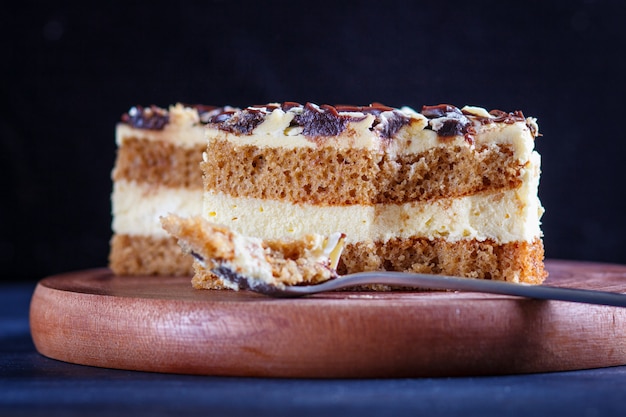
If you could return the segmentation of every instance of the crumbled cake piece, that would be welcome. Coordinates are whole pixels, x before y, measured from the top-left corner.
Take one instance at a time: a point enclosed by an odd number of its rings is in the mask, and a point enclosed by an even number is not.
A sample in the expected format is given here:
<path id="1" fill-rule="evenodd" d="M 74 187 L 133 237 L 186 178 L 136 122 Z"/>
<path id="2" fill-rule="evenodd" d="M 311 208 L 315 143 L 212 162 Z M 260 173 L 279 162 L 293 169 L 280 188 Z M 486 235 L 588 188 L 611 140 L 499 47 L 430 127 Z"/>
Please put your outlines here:
<path id="1" fill-rule="evenodd" d="M 194 288 L 215 288 L 217 279 L 220 286 L 237 290 L 256 285 L 288 285 L 313 284 L 336 278 L 336 266 L 342 250 L 344 236 L 338 233 L 326 238 L 315 234 L 306 235 L 297 240 L 288 239 L 284 240 L 264 241 L 258 238 L 244 236 L 225 227 L 211 223 L 199 216 L 184 218 L 174 215 L 169 215 L 160 219 L 164 229 L 178 240 L 183 252 L 191 254 L 204 269 L 217 275 L 208 281 L 196 278 L 192 281 Z M 217 278 L 227 275 L 228 279 Z"/>

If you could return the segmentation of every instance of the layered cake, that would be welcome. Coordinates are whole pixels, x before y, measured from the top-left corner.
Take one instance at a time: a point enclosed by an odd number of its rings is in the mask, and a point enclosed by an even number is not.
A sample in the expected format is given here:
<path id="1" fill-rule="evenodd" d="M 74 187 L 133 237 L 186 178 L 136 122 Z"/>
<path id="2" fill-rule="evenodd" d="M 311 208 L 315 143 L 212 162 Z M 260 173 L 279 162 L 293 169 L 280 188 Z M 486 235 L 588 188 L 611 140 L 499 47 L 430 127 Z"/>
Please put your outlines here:
<path id="1" fill-rule="evenodd" d="M 296 239 L 308 234 L 331 235 L 337 232 L 345 234 L 345 247 L 338 268 L 340 274 L 369 270 L 409 271 L 538 284 L 546 277 L 540 221 L 543 210 L 537 195 L 540 171 L 540 157 L 534 149 L 534 142 L 539 135 L 535 119 L 525 117 L 520 111 L 506 112 L 467 106 L 460 109 L 450 105 L 424 106 L 419 112 L 408 108 L 393 108 L 377 104 L 366 106 L 336 106 L 290 103 L 257 106 L 220 112 L 211 116 L 206 130 L 207 148 L 202 161 L 203 181 L 202 217 L 213 224 L 218 224 L 242 235 L 267 240 Z M 196 265 L 194 286 L 198 288 L 219 288 L 224 285 L 209 269 Z"/>
<path id="2" fill-rule="evenodd" d="M 110 247 L 109 266 L 117 275 L 193 275 L 192 258 L 182 255 L 176 241 L 163 230 L 159 222 L 159 216 L 172 212 L 188 215 L 200 215 L 202 205 L 202 180 L 199 165 L 206 147 L 204 127 L 210 118 L 224 110 L 210 106 L 177 104 L 166 109 L 155 106 L 146 107 L 136 106 L 123 115 L 116 128 L 117 155 L 112 175 L 113 180 L 112 207 L 113 220 L 112 224 L 113 234 Z"/>

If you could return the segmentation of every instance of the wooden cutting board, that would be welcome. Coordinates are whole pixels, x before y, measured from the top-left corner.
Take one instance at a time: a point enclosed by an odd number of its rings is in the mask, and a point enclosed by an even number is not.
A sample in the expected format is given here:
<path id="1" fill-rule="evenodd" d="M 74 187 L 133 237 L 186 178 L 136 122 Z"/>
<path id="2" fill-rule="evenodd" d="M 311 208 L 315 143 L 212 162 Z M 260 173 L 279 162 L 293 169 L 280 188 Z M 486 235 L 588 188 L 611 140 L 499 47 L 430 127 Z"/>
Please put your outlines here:
<path id="1" fill-rule="evenodd" d="M 58 275 L 44 279 L 37 285 L 31 301 L 30 318 L 32 336 L 37 350 L 45 356 L 72 363 L 119 369 L 189 374 L 278 377 L 408 377 L 513 374 L 603 367 L 626 364 L 626 309 L 555 301 L 532 300 L 508 296 L 453 292 L 335 292 L 297 299 L 273 299 L 247 292 L 193 290 L 187 277 L 116 277 L 107 269 L 95 269 Z M 546 263 L 550 274 L 547 285 L 626 292 L 626 266 L 619 265 L 552 260 Z"/>

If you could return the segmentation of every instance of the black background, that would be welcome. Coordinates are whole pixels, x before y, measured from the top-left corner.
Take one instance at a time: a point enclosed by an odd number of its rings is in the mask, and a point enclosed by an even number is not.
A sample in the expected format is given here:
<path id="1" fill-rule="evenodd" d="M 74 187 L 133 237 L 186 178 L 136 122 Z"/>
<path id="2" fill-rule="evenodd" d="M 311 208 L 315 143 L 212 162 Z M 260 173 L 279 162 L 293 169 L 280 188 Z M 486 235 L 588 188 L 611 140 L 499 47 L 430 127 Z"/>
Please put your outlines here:
<path id="1" fill-rule="evenodd" d="M 542 135 L 535 144 L 542 155 L 543 170 L 540 195 L 547 211 L 542 220 L 547 257 L 622 263 L 626 263 L 624 240 L 625 138 L 626 8 L 620 1 L 504 2 L 295 1 L 101 2 L 95 7 L 88 2 L 15 2 L 0 7 L 0 137 L 1 141 L 0 180 L 3 198 L 0 204 L 0 272 L 4 280 L 35 280 L 54 273 L 106 265 L 110 235 L 110 174 L 115 156 L 114 127 L 121 114 L 134 104 L 166 106 L 178 102 L 242 106 L 277 101 L 293 101 L 338 104 L 366 104 L 376 101 L 395 106 L 449 103 L 461 106 L 468 104 L 511 111 L 519 109 L 538 119 Z"/>

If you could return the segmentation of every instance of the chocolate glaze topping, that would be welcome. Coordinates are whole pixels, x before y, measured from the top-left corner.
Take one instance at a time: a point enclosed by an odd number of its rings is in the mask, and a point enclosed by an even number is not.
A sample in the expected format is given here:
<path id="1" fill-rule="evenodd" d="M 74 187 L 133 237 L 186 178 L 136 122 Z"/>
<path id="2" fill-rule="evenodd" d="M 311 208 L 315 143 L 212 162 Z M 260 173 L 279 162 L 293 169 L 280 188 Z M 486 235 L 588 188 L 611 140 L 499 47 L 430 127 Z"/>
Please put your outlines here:
<path id="1" fill-rule="evenodd" d="M 302 113 L 295 116 L 292 122 L 296 125 L 303 127 L 303 135 L 308 136 L 334 136 L 338 135 L 345 130 L 347 124 L 352 118 L 348 116 L 344 116 L 340 115 L 336 108 L 328 105 L 324 105 L 318 108 L 309 103 L 304 106 Z"/>
<path id="2" fill-rule="evenodd" d="M 225 122 L 221 125 L 223 130 L 228 131 L 232 133 L 247 134 L 251 133 L 265 118 L 265 114 L 257 110 L 252 111 L 246 111 L 239 113 L 235 118 L 232 112 L 228 112 L 231 116 L 229 117 L 223 113 L 216 116 L 218 118 L 223 117 Z"/>
<path id="3" fill-rule="evenodd" d="M 461 114 L 463 113 L 456 107 L 451 105 L 445 104 L 441 104 L 437 105 L 431 106 L 426 106 L 426 105 L 422 107 L 422 114 L 429 119 L 433 119 L 443 117 L 448 115 L 452 113 Z"/>
<path id="4" fill-rule="evenodd" d="M 433 106 L 423 106 L 422 111 L 423 115 L 430 120 L 428 127 L 436 132 L 441 137 L 445 137 L 464 136 L 469 143 L 473 143 L 475 131 L 470 120 L 465 116 L 461 110 L 454 106 L 447 104 L 442 104 Z"/>
<path id="5" fill-rule="evenodd" d="M 378 103 L 374 103 L 368 106 L 340 105 L 324 105 L 318 106 L 312 103 L 301 104 L 296 102 L 285 102 L 281 104 L 267 104 L 249 107 L 240 111 L 231 107 L 219 107 L 197 104 L 184 104 L 197 110 L 202 124 L 210 124 L 217 128 L 231 133 L 247 135 L 263 122 L 268 114 L 277 109 L 287 112 L 292 111 L 294 115 L 290 127 L 302 127 L 302 134 L 310 138 L 340 135 L 347 127 L 349 122 L 360 122 L 369 114 L 375 117 L 370 129 L 376 131 L 381 138 L 390 139 L 404 126 L 410 123 L 413 119 L 403 111 Z M 489 111 L 490 117 L 477 115 L 448 104 L 441 104 L 432 106 L 423 106 L 421 113 L 429 122 L 426 128 L 435 131 L 441 138 L 463 136 L 472 144 L 475 133 L 475 124 L 505 123 L 510 124 L 526 120 L 521 110 L 510 113 L 499 110 Z M 122 116 L 122 122 L 139 129 L 162 130 L 169 122 L 169 111 L 152 104 L 150 107 L 135 106 Z"/>

